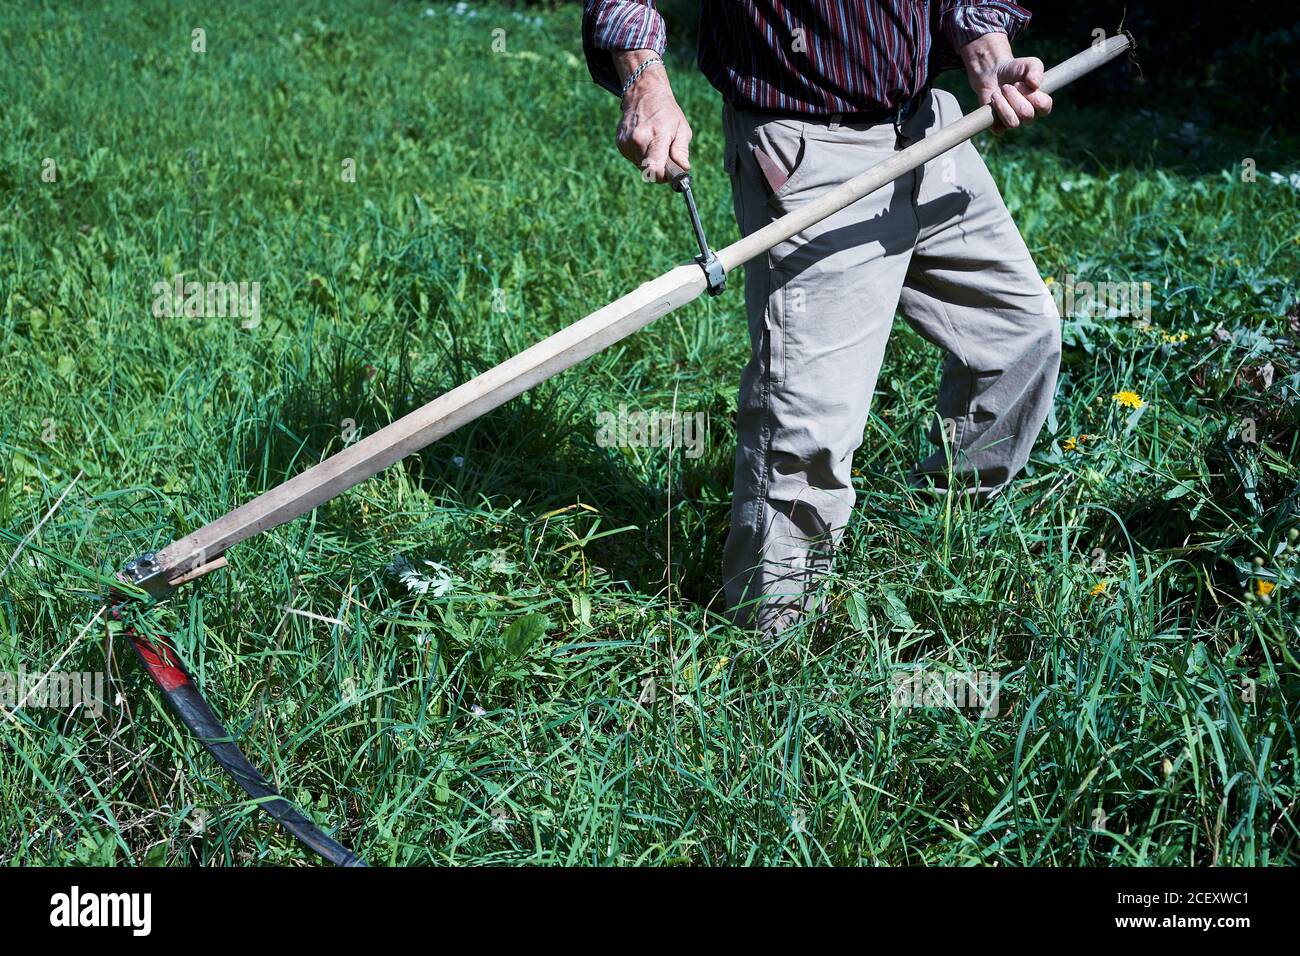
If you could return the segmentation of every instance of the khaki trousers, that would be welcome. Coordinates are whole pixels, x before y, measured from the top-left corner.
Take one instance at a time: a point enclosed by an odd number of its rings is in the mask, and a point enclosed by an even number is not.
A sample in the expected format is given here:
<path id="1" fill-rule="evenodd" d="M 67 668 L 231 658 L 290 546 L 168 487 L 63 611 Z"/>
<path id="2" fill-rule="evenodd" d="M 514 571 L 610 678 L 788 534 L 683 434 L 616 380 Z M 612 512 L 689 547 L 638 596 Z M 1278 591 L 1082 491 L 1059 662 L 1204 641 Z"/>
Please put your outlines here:
<path id="1" fill-rule="evenodd" d="M 929 435 L 937 450 L 913 469 L 913 482 L 947 487 L 950 475 L 965 493 L 986 497 L 999 491 L 1023 466 L 1051 406 L 1060 356 L 1060 322 L 1055 306 L 978 152 L 969 141 L 776 247 L 745 266 L 745 296 L 752 350 L 740 383 L 731 528 L 724 555 L 725 598 L 735 622 L 775 634 L 810 608 L 810 590 L 827 568 L 853 507 L 852 455 L 862 443 L 869 407 L 895 312 L 944 353 L 937 414 Z M 868 125 L 780 118 L 724 107 L 725 159 L 739 228 L 747 235 L 960 116 L 956 98 L 940 90 L 922 93 L 906 122 Z M 760 166 L 755 147 L 773 162 Z"/>

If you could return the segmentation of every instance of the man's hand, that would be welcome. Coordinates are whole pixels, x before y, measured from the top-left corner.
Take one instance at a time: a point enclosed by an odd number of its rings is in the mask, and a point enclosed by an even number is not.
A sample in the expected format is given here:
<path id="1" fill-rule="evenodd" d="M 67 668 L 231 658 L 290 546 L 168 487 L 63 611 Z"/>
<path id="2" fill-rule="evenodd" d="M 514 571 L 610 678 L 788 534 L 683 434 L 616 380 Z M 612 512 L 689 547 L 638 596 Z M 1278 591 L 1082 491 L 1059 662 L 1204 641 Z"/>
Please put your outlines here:
<path id="1" fill-rule="evenodd" d="M 617 132 L 618 147 L 621 153 L 642 170 L 647 181 L 666 182 L 665 162 L 670 158 L 686 171 L 690 168 L 688 154 L 692 131 L 672 92 L 664 65 L 657 62 L 642 72 L 623 100 L 623 110 Z M 623 83 L 644 60 L 657 55 L 651 50 L 615 51 L 613 59 Z"/>
<path id="2" fill-rule="evenodd" d="M 1052 97 L 1040 88 L 1044 74 L 1042 61 L 1033 57 L 1014 57 L 1007 35 L 992 32 L 973 41 L 959 49 L 972 88 L 977 94 L 981 105 L 992 104 L 995 120 L 993 132 L 997 135 L 1006 129 L 1013 129 L 1049 113 L 1052 108 Z"/>

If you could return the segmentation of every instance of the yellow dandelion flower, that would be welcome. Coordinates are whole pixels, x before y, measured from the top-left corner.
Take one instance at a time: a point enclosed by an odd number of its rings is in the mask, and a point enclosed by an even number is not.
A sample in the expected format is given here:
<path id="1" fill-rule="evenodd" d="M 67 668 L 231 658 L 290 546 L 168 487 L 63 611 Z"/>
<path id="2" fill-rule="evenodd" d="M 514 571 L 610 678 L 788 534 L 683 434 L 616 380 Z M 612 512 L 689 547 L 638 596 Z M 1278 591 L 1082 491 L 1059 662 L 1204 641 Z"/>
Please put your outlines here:
<path id="1" fill-rule="evenodd" d="M 1257 579 L 1256 584 L 1256 591 L 1258 595 L 1262 597 L 1270 595 L 1274 590 L 1277 585 L 1273 582 L 1261 579 Z"/>
<path id="2" fill-rule="evenodd" d="M 1089 592 L 1089 597 L 1098 597 L 1106 594 L 1108 587 L 1108 581 L 1100 581 L 1091 588 Z"/>
<path id="3" fill-rule="evenodd" d="M 1070 437 L 1064 442 L 1062 447 L 1065 452 L 1075 451 L 1077 448 L 1076 438 Z"/>
<path id="4" fill-rule="evenodd" d="M 1135 409 L 1140 409 L 1146 404 L 1142 398 L 1135 392 L 1130 390 L 1122 390 L 1112 395 L 1112 399 L 1120 405 L 1124 407 Z"/>
<path id="5" fill-rule="evenodd" d="M 1049 276 L 1044 279 L 1044 283 L 1049 286 L 1054 285 L 1055 281 L 1054 277 Z"/>

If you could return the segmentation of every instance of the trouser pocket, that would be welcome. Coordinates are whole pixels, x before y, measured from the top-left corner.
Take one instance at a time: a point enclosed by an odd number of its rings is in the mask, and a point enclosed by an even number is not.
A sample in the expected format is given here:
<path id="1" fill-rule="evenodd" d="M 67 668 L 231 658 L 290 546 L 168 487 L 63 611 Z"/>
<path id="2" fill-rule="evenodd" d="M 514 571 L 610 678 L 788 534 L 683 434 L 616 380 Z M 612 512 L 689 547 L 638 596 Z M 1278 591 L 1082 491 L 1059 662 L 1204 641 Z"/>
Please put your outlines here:
<path id="1" fill-rule="evenodd" d="M 778 216 L 787 212 L 786 200 L 800 189 L 801 185 L 808 176 L 811 165 L 810 148 L 811 142 L 806 138 L 804 124 L 785 121 L 773 121 L 756 128 L 750 159 L 756 179 L 763 187 L 768 207 Z M 774 175 L 780 179 L 774 188 L 768 188 Z M 769 168 L 763 169 L 765 160 Z"/>

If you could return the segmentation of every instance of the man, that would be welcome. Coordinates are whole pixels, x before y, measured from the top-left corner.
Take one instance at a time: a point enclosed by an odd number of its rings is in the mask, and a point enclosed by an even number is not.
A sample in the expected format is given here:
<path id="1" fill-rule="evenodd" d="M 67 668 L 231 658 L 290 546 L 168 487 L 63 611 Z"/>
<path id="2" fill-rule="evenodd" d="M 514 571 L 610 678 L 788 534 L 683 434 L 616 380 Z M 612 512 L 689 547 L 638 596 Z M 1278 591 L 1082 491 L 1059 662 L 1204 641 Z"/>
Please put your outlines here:
<path id="1" fill-rule="evenodd" d="M 981 501 L 998 491 L 1023 467 L 1052 402 L 1060 355 L 1059 316 L 987 170 L 969 142 L 772 249 L 745 267 L 745 298 L 752 348 L 740 385 L 732 521 L 723 561 L 727 604 L 735 621 L 773 635 L 811 608 L 814 588 L 852 511 L 851 457 L 862 441 L 871 398 L 895 311 L 945 353 L 932 440 L 939 448 L 912 471 L 914 483 L 957 488 Z M 934 73 L 961 64 L 981 102 L 993 104 L 998 129 L 1015 128 L 1051 110 L 1040 60 L 1014 57 L 1009 40 L 1028 22 L 1029 12 L 1012 3 L 908 0 L 701 0 L 699 67 L 724 97 L 725 158 L 738 225 L 745 235 L 809 201 L 961 115 L 955 97 L 929 88 Z M 623 98 L 618 149 L 655 181 L 663 181 L 667 158 L 688 169 L 691 128 L 674 98 L 664 62 L 665 30 L 654 0 L 586 0 L 584 44 L 593 78 Z"/>

